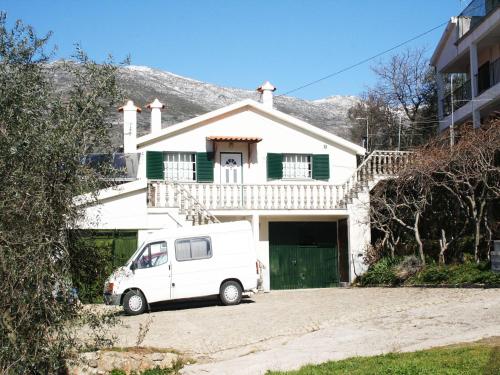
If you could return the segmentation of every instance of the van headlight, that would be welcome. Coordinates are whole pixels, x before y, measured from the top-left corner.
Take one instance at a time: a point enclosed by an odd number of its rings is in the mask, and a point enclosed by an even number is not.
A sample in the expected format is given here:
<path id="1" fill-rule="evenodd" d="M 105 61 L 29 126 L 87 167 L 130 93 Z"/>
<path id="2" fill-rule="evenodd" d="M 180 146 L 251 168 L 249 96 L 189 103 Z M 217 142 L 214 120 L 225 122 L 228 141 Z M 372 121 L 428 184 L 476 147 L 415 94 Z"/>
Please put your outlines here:
<path id="1" fill-rule="evenodd" d="M 114 283 L 108 283 L 105 285 L 104 292 L 106 294 L 112 294 L 113 292 L 114 287 Z"/>

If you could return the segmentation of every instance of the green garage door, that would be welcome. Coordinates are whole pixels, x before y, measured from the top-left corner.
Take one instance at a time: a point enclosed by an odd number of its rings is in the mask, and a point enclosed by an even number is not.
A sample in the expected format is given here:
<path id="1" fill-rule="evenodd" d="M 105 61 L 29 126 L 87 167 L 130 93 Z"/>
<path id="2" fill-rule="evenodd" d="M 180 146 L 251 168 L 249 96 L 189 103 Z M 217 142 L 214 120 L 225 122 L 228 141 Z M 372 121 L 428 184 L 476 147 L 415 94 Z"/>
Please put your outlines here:
<path id="1" fill-rule="evenodd" d="M 270 266 L 271 289 L 323 288 L 337 286 L 339 281 L 338 270 L 337 227 L 336 222 L 270 222 L 269 229 Z"/>

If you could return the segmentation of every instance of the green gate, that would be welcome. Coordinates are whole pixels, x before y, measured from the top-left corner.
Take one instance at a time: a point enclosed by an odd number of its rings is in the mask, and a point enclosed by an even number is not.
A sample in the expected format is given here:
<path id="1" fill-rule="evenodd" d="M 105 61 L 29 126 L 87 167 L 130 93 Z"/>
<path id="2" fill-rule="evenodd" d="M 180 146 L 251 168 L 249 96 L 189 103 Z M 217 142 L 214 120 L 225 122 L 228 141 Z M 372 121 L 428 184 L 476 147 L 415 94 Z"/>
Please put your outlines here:
<path id="1" fill-rule="evenodd" d="M 82 240 L 89 241 L 94 246 L 101 249 L 105 249 L 110 254 L 113 268 L 123 266 L 126 262 L 137 249 L 137 231 L 125 230 L 115 230 L 111 231 L 103 230 L 79 230 L 79 236 Z"/>
<path id="2" fill-rule="evenodd" d="M 269 227 L 270 273 L 271 289 L 323 288 L 337 286 L 339 281 L 338 271 L 337 222 L 270 222 Z"/>

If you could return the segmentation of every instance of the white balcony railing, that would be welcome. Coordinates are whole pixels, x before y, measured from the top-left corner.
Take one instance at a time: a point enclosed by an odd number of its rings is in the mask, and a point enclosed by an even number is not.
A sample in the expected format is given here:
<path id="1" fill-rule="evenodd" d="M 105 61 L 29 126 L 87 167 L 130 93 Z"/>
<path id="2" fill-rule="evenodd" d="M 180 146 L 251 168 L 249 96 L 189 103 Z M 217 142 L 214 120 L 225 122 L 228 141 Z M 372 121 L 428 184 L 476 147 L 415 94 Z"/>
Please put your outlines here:
<path id="1" fill-rule="evenodd" d="M 394 175 L 409 162 L 411 153 L 394 151 L 373 151 L 343 185 L 323 184 L 269 184 L 229 185 L 198 183 L 183 183 L 161 180 L 150 180 L 148 186 L 148 207 L 165 208 L 176 207 L 183 213 L 189 216 L 197 215 L 204 210 L 208 216 L 212 210 L 325 210 L 346 209 L 346 203 L 356 195 L 370 181 L 378 176 L 386 177 Z"/>
<path id="2" fill-rule="evenodd" d="M 342 193 L 342 185 L 319 185 L 305 184 L 297 185 L 275 184 L 235 185 L 206 184 L 192 183 L 177 183 L 166 181 L 149 181 L 149 207 L 178 207 L 182 210 L 185 205 L 177 191 L 176 185 L 180 185 L 198 202 L 208 210 L 254 209 L 261 210 L 273 210 L 280 209 L 284 210 L 295 209 L 335 209 L 338 205 L 338 198 Z"/>

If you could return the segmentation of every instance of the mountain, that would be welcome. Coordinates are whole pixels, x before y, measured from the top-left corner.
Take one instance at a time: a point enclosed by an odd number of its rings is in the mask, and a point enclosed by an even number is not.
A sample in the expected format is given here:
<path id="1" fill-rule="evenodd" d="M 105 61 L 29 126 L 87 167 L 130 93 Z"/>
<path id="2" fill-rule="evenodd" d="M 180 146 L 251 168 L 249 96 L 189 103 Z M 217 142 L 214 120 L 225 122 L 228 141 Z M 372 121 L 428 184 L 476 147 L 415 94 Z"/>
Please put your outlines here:
<path id="1" fill-rule="evenodd" d="M 128 66 L 119 69 L 118 80 L 125 93 L 126 99 L 132 99 L 136 105 L 144 109 L 138 116 L 138 137 L 149 133 L 150 123 L 149 111 L 144 108 L 157 97 L 166 107 L 162 114 L 162 121 L 163 127 L 169 126 L 236 102 L 248 98 L 259 101 L 260 94 L 255 91 L 219 86 L 176 75 L 171 73 L 143 66 Z M 347 117 L 347 110 L 360 99 L 353 96 L 335 96 L 313 101 L 304 100 L 292 97 L 276 95 L 274 101 L 275 108 L 325 130 L 350 140 L 350 129 L 351 125 Z M 121 117 L 115 113 L 117 134 L 113 134 L 113 143 L 117 145 L 121 144 Z M 56 83 L 63 88 L 67 81 L 63 74 L 56 75 Z"/>

